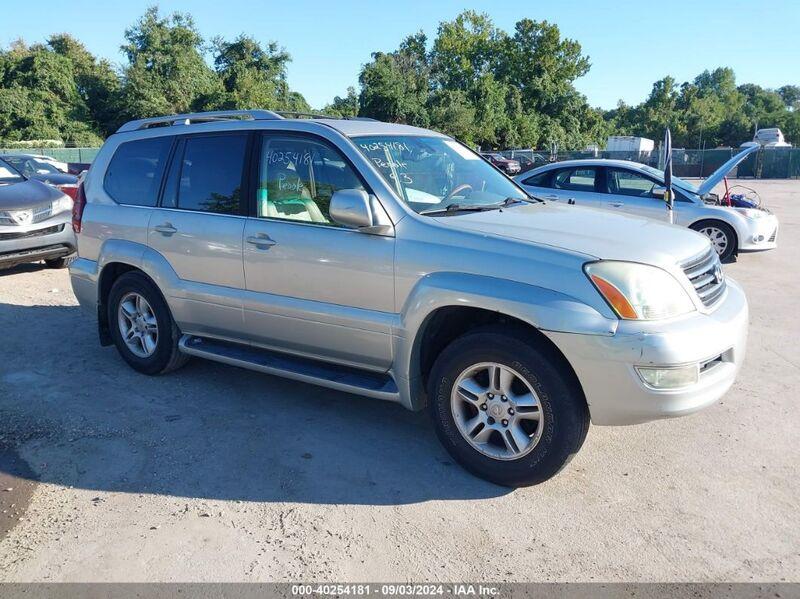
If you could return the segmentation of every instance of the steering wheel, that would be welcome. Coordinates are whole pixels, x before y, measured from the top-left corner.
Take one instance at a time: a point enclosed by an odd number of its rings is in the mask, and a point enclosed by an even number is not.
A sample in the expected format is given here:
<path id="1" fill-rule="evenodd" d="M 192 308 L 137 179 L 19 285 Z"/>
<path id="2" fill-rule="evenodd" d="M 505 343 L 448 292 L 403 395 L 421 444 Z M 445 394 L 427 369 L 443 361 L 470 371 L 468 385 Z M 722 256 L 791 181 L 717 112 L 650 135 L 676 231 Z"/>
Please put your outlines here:
<path id="1" fill-rule="evenodd" d="M 455 187 L 448 195 L 444 198 L 443 203 L 448 201 L 458 194 L 460 192 L 468 190 L 471 192 L 474 188 L 469 184 L 464 183 Z"/>

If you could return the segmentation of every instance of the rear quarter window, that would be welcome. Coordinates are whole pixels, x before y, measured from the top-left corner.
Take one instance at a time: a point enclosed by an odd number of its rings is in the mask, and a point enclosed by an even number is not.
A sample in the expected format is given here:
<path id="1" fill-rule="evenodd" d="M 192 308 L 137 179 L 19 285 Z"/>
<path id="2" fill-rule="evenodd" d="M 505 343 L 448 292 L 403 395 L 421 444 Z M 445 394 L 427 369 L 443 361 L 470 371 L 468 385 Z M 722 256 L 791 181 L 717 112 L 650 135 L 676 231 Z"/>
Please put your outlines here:
<path id="1" fill-rule="evenodd" d="M 524 185 L 540 187 L 549 187 L 552 171 L 545 171 L 545 172 L 534 175 L 523 180 L 522 182 Z"/>
<path id="2" fill-rule="evenodd" d="M 173 136 L 165 136 L 122 143 L 115 152 L 106 171 L 104 179 L 104 190 L 116 203 L 140 206 L 156 206 L 160 184 L 173 140 Z"/>

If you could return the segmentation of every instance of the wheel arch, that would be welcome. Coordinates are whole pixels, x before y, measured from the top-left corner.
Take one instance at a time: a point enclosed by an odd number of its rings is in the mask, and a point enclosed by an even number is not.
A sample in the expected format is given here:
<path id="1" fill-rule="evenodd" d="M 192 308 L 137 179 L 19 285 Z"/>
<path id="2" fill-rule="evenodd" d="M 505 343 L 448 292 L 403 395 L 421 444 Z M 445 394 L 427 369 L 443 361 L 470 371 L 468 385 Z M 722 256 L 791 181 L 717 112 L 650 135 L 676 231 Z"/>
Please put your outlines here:
<path id="1" fill-rule="evenodd" d="M 695 227 L 698 227 L 705 223 L 712 225 L 716 223 L 721 223 L 731 228 L 734 235 L 734 243 L 735 247 L 734 254 L 738 254 L 740 246 L 740 242 L 742 234 L 739 229 L 740 228 L 734 217 L 729 220 L 716 215 L 714 216 L 705 216 L 697 219 L 688 225 L 689 229 L 696 230 Z"/>
<path id="2" fill-rule="evenodd" d="M 427 377 L 436 358 L 444 347 L 458 337 L 478 327 L 493 324 L 504 324 L 517 331 L 526 339 L 564 363 L 578 382 L 573 368 L 563 353 L 543 331 L 552 330 L 566 332 L 612 336 L 619 321 L 609 319 L 575 298 L 550 290 L 525 284 L 478 276 L 460 274 L 455 276 L 443 276 L 437 281 L 425 281 L 410 297 L 402 314 L 403 326 L 395 340 L 395 374 L 401 386 L 402 403 L 412 409 L 421 409 L 427 404 L 426 387 Z M 485 289 L 492 289 L 492 296 L 485 295 Z"/>

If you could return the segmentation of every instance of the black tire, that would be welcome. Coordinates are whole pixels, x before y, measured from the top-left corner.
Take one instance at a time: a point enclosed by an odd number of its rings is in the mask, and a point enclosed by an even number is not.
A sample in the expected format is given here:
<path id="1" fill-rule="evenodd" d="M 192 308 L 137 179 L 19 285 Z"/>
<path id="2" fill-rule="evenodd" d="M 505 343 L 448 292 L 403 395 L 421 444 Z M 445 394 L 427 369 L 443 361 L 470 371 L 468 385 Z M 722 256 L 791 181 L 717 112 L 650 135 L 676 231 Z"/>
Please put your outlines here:
<path id="1" fill-rule="evenodd" d="M 134 369 L 144 374 L 153 375 L 163 374 L 181 367 L 188 361 L 189 356 L 179 351 L 178 344 L 181 334 L 172 317 L 166 302 L 155 284 L 145 275 L 139 272 L 129 272 L 120 276 L 112 285 L 107 304 L 109 329 L 114 343 L 123 359 Z M 151 307 L 157 323 L 159 332 L 155 351 L 149 357 L 140 357 L 133 353 L 123 340 L 117 316 L 120 302 L 129 292 L 134 292 L 142 296 Z"/>
<path id="2" fill-rule="evenodd" d="M 48 268 L 56 269 L 60 269 L 67 268 L 74 261 L 76 256 L 73 254 L 68 256 L 57 258 L 43 260 Z"/>
<path id="3" fill-rule="evenodd" d="M 429 409 L 437 435 L 449 454 L 468 471 L 479 477 L 502 486 L 515 487 L 534 485 L 546 481 L 558 473 L 580 449 L 588 432 L 589 414 L 584 395 L 574 375 L 561 357 L 551 348 L 539 344 L 516 328 L 498 325 L 477 329 L 453 341 L 440 355 L 434 365 L 428 383 Z M 450 397 L 458 376 L 471 366 L 483 362 L 495 362 L 512 368 L 523 377 L 538 396 L 544 418 L 544 425 L 540 439 L 532 450 L 518 459 L 506 460 L 492 458 L 473 448 L 459 431 L 452 412 Z"/>
<path id="4" fill-rule="evenodd" d="M 717 220 L 703 220 L 695 223 L 690 226 L 691 229 L 704 234 L 704 229 L 711 227 L 715 228 L 724 234 L 726 241 L 726 247 L 723 253 L 719 254 L 720 261 L 724 263 L 734 261 L 735 257 L 738 252 L 738 239 L 734 229 L 725 222 Z"/>

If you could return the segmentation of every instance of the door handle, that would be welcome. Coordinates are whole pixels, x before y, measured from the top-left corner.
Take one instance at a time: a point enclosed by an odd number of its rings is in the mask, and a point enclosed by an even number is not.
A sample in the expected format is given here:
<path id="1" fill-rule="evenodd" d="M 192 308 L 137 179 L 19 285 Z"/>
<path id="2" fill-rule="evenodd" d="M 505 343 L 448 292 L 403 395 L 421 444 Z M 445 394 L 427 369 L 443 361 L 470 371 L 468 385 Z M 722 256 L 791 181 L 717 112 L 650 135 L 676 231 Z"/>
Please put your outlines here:
<path id="1" fill-rule="evenodd" d="M 154 230 L 166 236 L 172 235 L 177 232 L 177 229 L 167 222 L 161 225 L 154 226 Z"/>
<path id="2" fill-rule="evenodd" d="M 548 199 L 555 200 L 559 199 L 559 196 L 558 196 L 554 194 L 544 196 Z"/>
<path id="3" fill-rule="evenodd" d="M 612 207 L 619 208 L 624 206 L 624 203 L 622 202 L 611 202 L 610 204 Z"/>
<path id="4" fill-rule="evenodd" d="M 254 245 L 261 248 L 268 248 L 273 246 L 278 243 L 265 234 L 260 235 L 250 236 L 246 238 L 247 243 Z"/>

